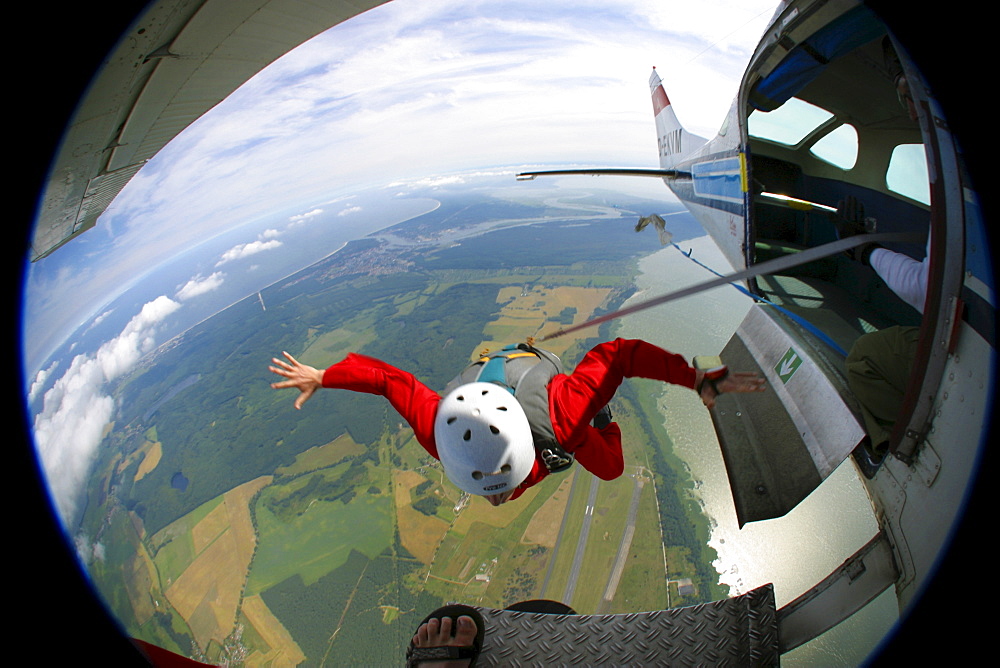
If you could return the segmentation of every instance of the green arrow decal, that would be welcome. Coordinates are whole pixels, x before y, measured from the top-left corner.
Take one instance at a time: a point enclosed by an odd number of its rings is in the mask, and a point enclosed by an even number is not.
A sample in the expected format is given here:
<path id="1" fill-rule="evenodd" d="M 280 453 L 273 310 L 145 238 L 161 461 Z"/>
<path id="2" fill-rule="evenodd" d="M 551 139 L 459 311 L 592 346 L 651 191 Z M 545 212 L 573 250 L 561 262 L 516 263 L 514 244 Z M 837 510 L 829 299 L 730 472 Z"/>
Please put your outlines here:
<path id="1" fill-rule="evenodd" d="M 789 348 L 779 362 L 775 365 L 774 370 L 783 383 L 786 384 L 802 363 L 803 359 L 793 348 Z"/>

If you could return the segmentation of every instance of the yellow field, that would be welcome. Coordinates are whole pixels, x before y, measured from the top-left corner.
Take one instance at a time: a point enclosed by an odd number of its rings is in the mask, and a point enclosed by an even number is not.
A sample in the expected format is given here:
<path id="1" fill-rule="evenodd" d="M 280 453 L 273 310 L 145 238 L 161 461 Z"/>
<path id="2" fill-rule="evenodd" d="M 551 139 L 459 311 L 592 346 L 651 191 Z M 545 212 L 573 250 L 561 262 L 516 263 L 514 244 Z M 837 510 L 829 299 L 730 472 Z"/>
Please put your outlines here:
<path id="1" fill-rule="evenodd" d="M 375 338 L 374 330 L 367 326 L 361 331 L 345 328 L 340 328 L 318 336 L 312 341 L 305 351 L 295 357 L 301 362 L 321 369 L 341 360 L 350 351 L 358 350 Z M 314 332 L 309 335 L 313 336 Z"/>
<path id="2" fill-rule="evenodd" d="M 154 571 L 145 550 L 141 548 L 124 564 L 126 591 L 133 609 L 137 623 L 141 625 L 146 623 L 155 613 L 154 600 L 156 595 L 155 586 Z"/>
<path id="3" fill-rule="evenodd" d="M 518 297 L 520 295 L 522 288 L 517 286 L 506 286 L 501 288 L 496 299 L 496 303 L 503 304 Z"/>
<path id="4" fill-rule="evenodd" d="M 397 510 L 412 503 L 409 490 L 424 482 L 425 478 L 419 472 L 410 470 L 403 471 L 393 470 L 393 479 L 394 499 Z"/>
<path id="5" fill-rule="evenodd" d="M 246 658 L 246 666 L 269 666 L 273 668 L 282 668 L 295 666 L 304 661 L 306 657 L 300 648 L 282 624 L 271 612 L 259 595 L 255 595 L 243 599 L 242 612 L 257 632 L 272 649 L 266 654 L 255 652 Z"/>
<path id="6" fill-rule="evenodd" d="M 231 526 L 227 504 L 223 503 L 217 506 L 191 529 L 192 542 L 194 546 L 195 554 L 200 554 L 210 546 L 212 542 L 226 531 Z"/>
<path id="7" fill-rule="evenodd" d="M 537 544 L 550 548 L 555 548 L 559 528 L 569 499 L 569 493 L 572 483 L 572 476 L 567 476 L 548 500 L 537 510 L 526 528 L 521 542 Z"/>
<path id="8" fill-rule="evenodd" d="M 263 476 L 231 490 L 223 495 L 223 502 L 191 529 L 192 541 L 197 551 L 193 561 L 167 589 L 165 593 L 171 604 L 188 623 L 197 643 L 205 648 L 212 639 L 221 643 L 233 627 L 240 595 L 246 576 L 255 543 L 248 502 L 255 492 L 270 482 L 272 476 Z"/>
<path id="9" fill-rule="evenodd" d="M 160 444 L 147 438 L 139 447 L 122 458 L 115 457 L 112 461 L 112 465 L 115 469 L 117 473 L 120 473 L 141 457 L 145 457 L 152 446 Z M 155 463 L 145 471 L 140 474 L 138 471 L 134 479 L 136 482 L 155 467 Z M 139 468 L 142 469 L 146 462 L 142 462 Z M 157 464 L 159 459 L 157 455 Z"/>
<path id="10" fill-rule="evenodd" d="M 283 475 L 295 475 L 333 465 L 348 456 L 364 453 L 364 446 L 357 444 L 345 433 L 326 445 L 313 447 L 297 455 L 295 461 L 289 466 L 276 469 L 276 473 Z"/>
<path id="11" fill-rule="evenodd" d="M 134 478 L 134 482 L 140 481 L 143 477 L 156 468 L 162 456 L 162 443 L 156 442 L 147 450 L 143 459 L 138 468 Z"/>
<path id="12" fill-rule="evenodd" d="M 481 522 L 496 527 L 506 527 L 526 508 L 538 493 L 539 486 L 537 485 L 526 490 L 517 501 L 494 507 L 482 496 L 472 496 L 469 503 L 456 520 L 454 524 L 454 531 L 464 536 L 474 522 Z"/>
<path id="13" fill-rule="evenodd" d="M 426 478 L 414 471 L 393 471 L 393 486 L 398 527 L 402 546 L 427 566 L 431 564 L 437 547 L 449 529 L 449 524 L 440 518 L 428 516 L 412 508 L 410 490 L 423 482 Z"/>
<path id="14" fill-rule="evenodd" d="M 571 307 L 576 309 L 572 324 L 579 324 L 590 318 L 611 292 L 610 288 L 593 288 L 566 286 L 551 288 L 537 286 L 522 296 L 522 288 L 517 286 L 505 286 L 498 291 L 497 303 L 504 304 L 497 319 L 484 327 L 484 342 L 473 352 L 478 353 L 484 348 L 495 350 L 506 344 L 524 342 L 528 336 L 535 337 L 554 332 L 565 326 L 547 319 L 560 314 L 564 308 Z M 561 356 L 574 343 L 593 333 L 584 331 L 577 334 L 567 335 L 546 343 L 545 349 Z"/>

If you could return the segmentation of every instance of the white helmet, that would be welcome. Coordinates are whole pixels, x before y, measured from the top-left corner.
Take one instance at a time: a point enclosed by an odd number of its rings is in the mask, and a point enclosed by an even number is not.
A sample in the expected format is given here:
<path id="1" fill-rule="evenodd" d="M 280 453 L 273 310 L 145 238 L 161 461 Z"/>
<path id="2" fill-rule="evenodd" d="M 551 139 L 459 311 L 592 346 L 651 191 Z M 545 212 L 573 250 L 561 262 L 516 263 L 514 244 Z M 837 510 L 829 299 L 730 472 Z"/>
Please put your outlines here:
<path id="1" fill-rule="evenodd" d="M 471 494 L 490 495 L 512 490 L 524 480 L 532 470 L 535 454 L 529 423 L 523 409 L 510 392 L 494 383 L 474 382 L 460 386 L 445 396 L 438 405 L 434 428 L 434 436 L 441 461 L 450 480 L 461 489 Z"/>

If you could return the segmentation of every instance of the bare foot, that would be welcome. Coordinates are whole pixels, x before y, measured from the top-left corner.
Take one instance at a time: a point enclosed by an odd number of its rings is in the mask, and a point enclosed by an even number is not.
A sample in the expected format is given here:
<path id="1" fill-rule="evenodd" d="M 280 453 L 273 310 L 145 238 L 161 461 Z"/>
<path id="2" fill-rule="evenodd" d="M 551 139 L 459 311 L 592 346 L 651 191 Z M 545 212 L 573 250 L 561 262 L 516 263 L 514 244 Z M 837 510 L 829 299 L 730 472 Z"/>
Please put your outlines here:
<path id="1" fill-rule="evenodd" d="M 420 626 L 412 640 L 414 646 L 424 648 L 454 646 L 452 647 L 473 647 L 477 634 L 477 627 L 475 622 L 471 617 L 464 615 L 458 618 L 454 636 L 452 634 L 453 621 L 451 617 L 446 617 L 439 619 L 433 618 Z M 436 662 L 425 662 L 420 664 L 421 667 L 438 668 L 464 668 L 470 665 L 471 659 L 461 659 Z"/>

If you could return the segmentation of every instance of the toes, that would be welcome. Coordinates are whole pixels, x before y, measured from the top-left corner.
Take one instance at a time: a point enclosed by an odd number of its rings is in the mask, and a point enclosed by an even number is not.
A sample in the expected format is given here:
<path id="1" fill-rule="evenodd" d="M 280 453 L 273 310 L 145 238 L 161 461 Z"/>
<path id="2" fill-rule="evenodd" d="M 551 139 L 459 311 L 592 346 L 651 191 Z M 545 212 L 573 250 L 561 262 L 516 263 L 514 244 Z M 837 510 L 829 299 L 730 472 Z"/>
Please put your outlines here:
<path id="1" fill-rule="evenodd" d="M 450 617 L 438 618 L 432 618 L 420 626 L 412 641 L 416 647 L 431 647 L 452 646 L 465 647 L 473 644 L 478 632 L 476 624 L 472 617 L 463 614 L 456 620 Z"/>
<path id="2" fill-rule="evenodd" d="M 463 615 L 458 618 L 457 628 L 455 636 L 456 641 L 460 641 L 459 645 L 471 645 L 477 634 L 477 627 L 474 620 L 470 616 Z"/>

